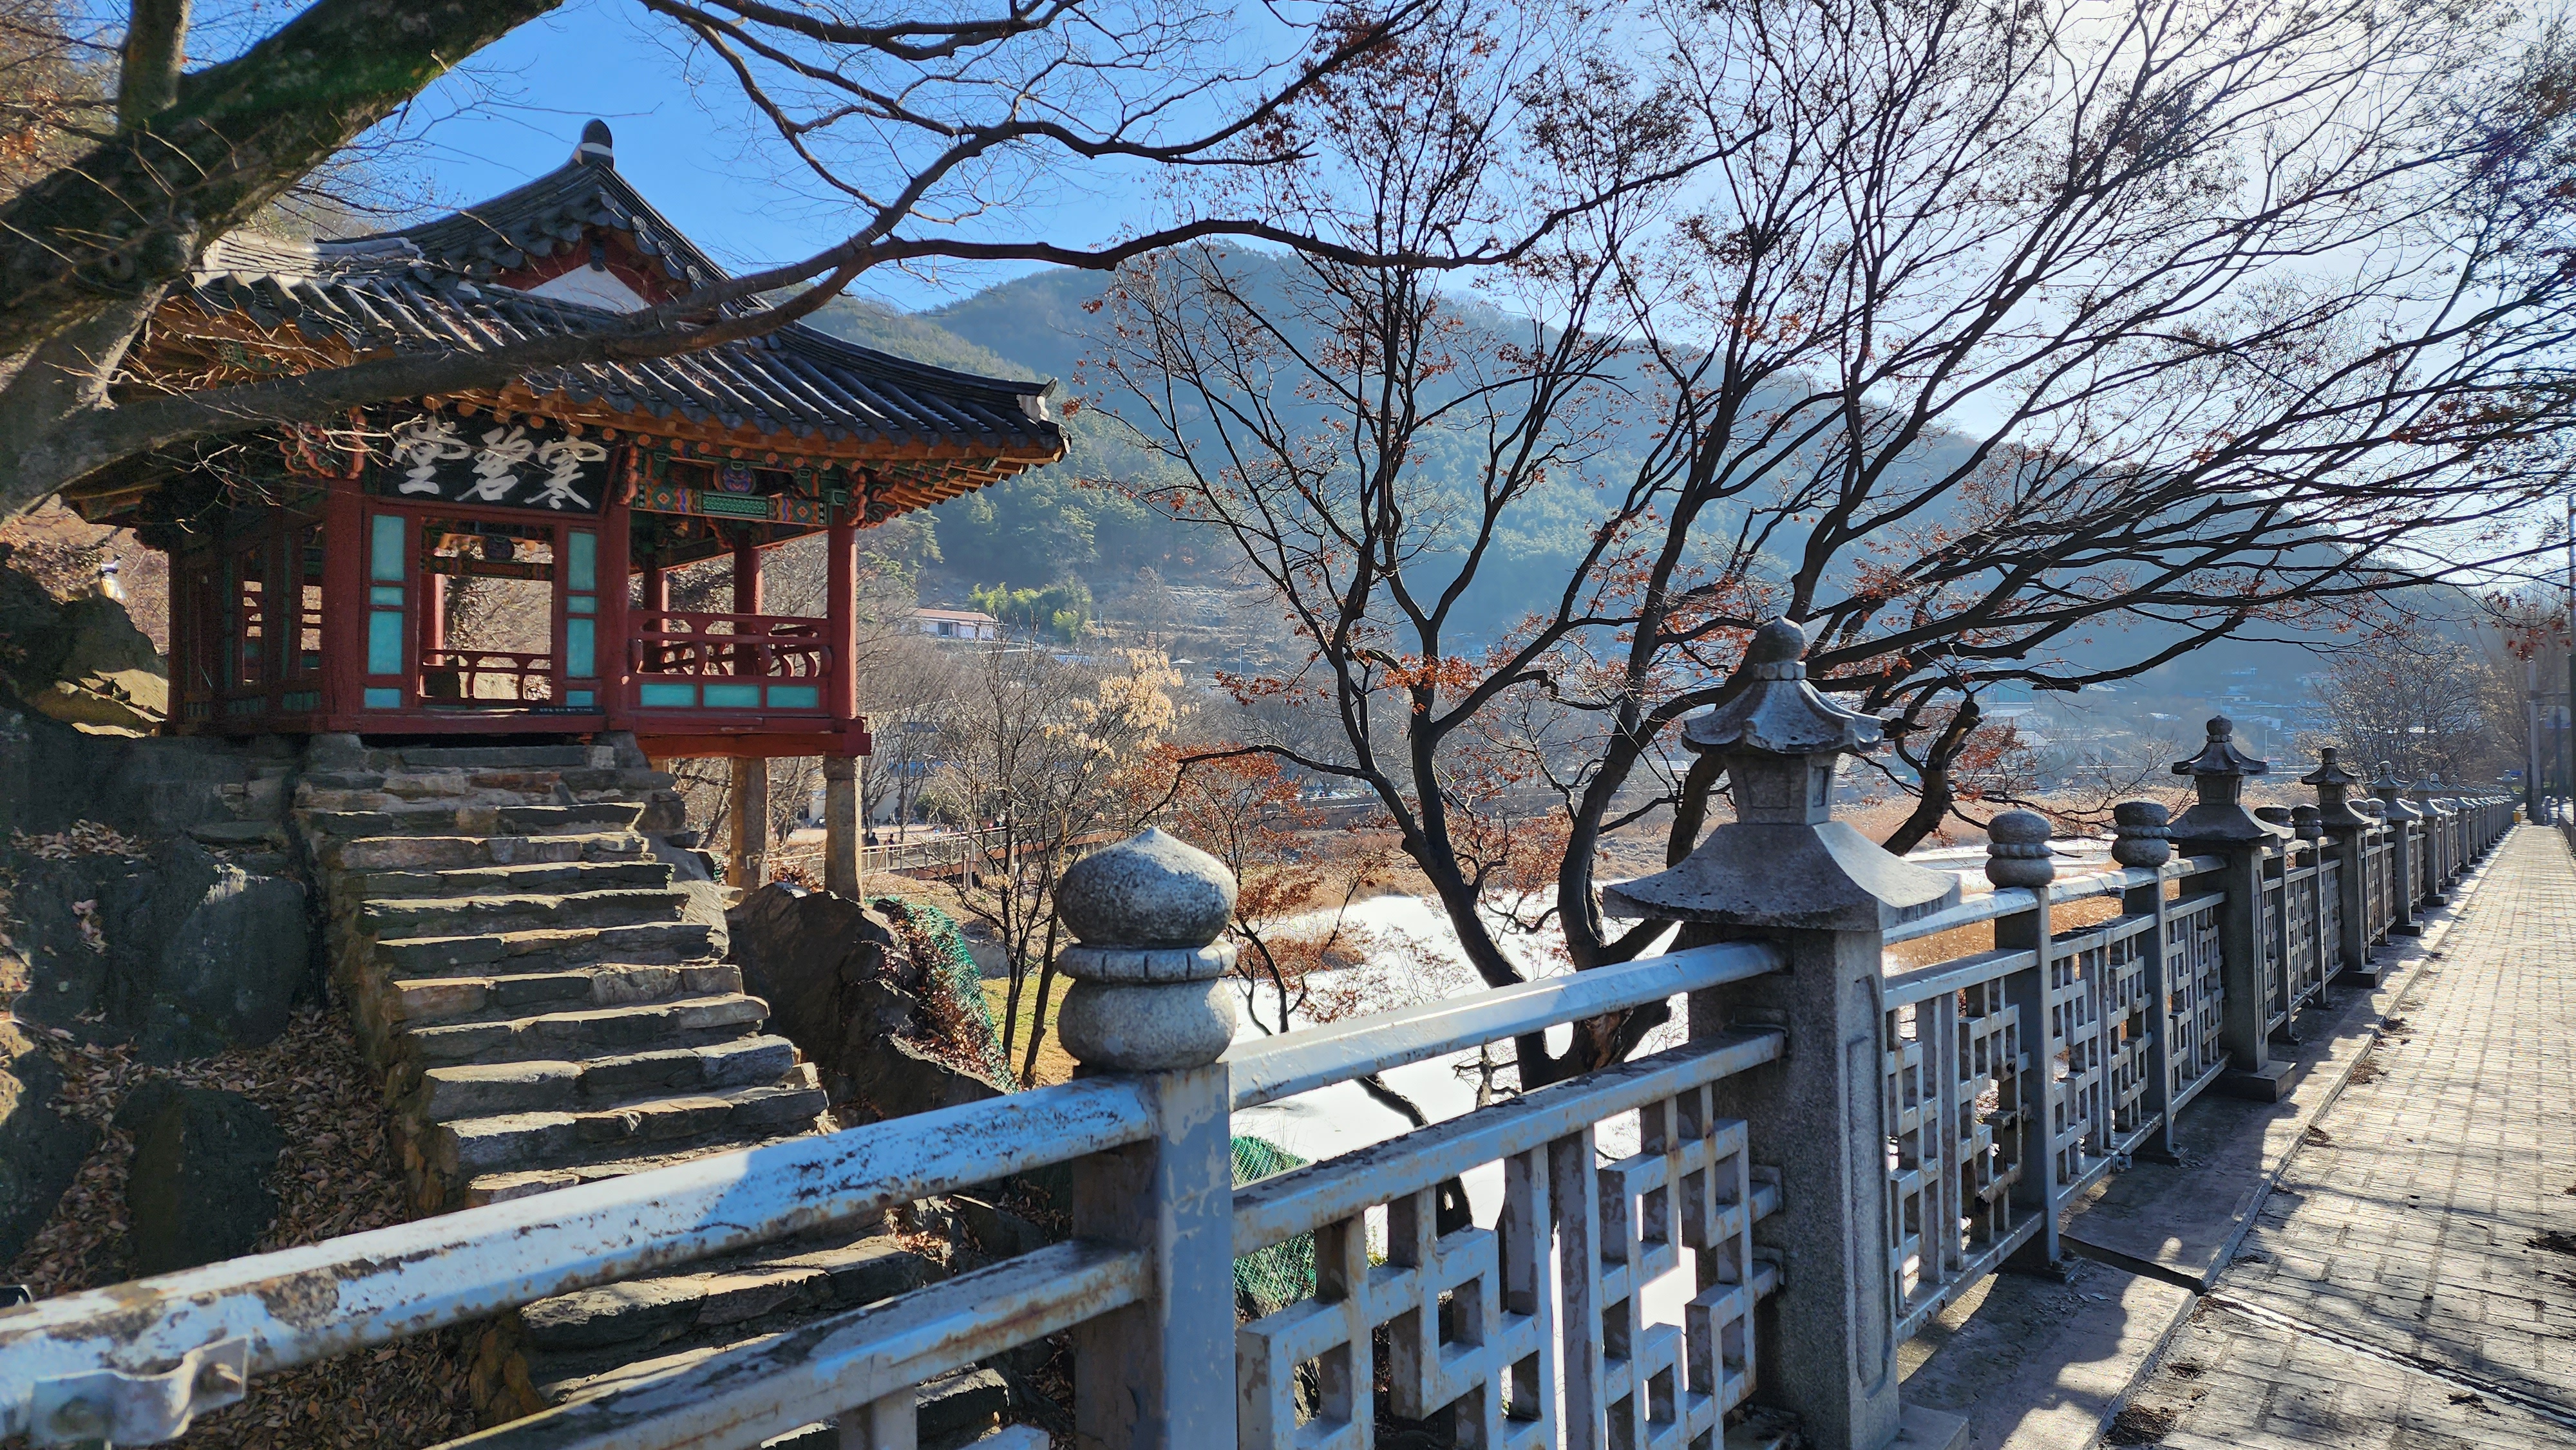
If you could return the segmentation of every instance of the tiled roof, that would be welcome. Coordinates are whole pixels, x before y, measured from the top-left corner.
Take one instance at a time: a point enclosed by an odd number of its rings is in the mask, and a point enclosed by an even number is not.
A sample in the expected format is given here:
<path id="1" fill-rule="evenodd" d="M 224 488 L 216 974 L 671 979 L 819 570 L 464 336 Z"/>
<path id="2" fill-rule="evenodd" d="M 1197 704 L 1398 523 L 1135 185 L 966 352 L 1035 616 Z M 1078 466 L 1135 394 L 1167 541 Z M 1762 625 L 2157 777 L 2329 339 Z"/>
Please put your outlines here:
<path id="1" fill-rule="evenodd" d="M 411 228 L 346 241 L 298 242 L 237 235 L 213 244 L 183 295 L 210 317 L 243 319 L 269 334 L 290 327 L 310 342 L 359 350 L 498 345 L 530 337 L 605 328 L 617 313 L 501 286 L 487 279 L 578 244 L 592 225 L 625 233 L 638 252 L 657 259 L 681 291 L 723 273 L 636 195 L 602 157 L 576 160 L 490 202 Z M 1060 455 L 1064 435 L 1042 398 L 1049 384 L 982 378 L 915 363 L 790 324 L 761 337 L 661 359 L 538 370 L 520 380 L 532 394 L 629 416 L 640 429 L 671 420 L 761 433 L 823 452 L 886 452 L 888 456 L 1008 458 L 1023 465 Z"/>
<path id="2" fill-rule="evenodd" d="M 627 234 L 639 253 L 658 262 L 663 273 L 684 291 L 723 277 L 725 273 L 649 204 L 617 172 L 603 145 L 596 155 L 578 153 L 564 165 L 517 188 L 443 218 L 347 242 L 352 248 L 397 245 L 437 264 L 479 278 L 507 272 L 580 245 L 590 226 Z M 594 123 L 594 135 L 604 138 L 607 129 Z"/>

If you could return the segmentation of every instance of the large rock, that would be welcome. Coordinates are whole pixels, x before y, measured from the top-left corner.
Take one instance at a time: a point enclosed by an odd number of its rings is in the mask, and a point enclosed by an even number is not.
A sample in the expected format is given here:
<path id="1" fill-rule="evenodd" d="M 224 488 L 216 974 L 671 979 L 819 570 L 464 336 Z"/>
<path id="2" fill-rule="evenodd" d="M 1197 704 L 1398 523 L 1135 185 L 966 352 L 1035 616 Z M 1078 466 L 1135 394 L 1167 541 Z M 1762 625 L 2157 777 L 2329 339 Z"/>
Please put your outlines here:
<path id="1" fill-rule="evenodd" d="M 8 667 L 20 697 L 47 716 L 76 726 L 126 733 L 149 733 L 167 716 L 168 670 L 150 639 L 136 627 L 122 604 L 94 595 L 59 604 L 31 579 L 6 565 L 7 551 L 0 547 L 0 633 L 13 643 Z"/>
<path id="2" fill-rule="evenodd" d="M 183 838 L 163 844 L 147 857 L 95 855 L 23 863 L 16 894 L 17 936 L 33 967 L 34 986 L 19 1006 L 19 1016 L 86 1035 L 136 1041 L 146 1060 L 164 1063 L 269 1042 L 287 1026 L 293 1004 L 313 981 L 304 887 L 288 877 L 250 875 Z"/>
<path id="3" fill-rule="evenodd" d="M 61 1073 L 29 1037 L 4 1019 L 0 1019 L 0 1265 L 14 1259 L 49 1217 L 94 1145 L 96 1134 L 87 1125 L 59 1114 L 53 1106 L 62 1084 Z"/>
<path id="4" fill-rule="evenodd" d="M 247 1255 L 276 1218 L 279 1203 L 270 1185 L 285 1139 L 268 1110 L 238 1093 L 152 1082 L 135 1089 L 119 1112 L 117 1126 L 134 1133 L 135 1147 L 127 1185 L 135 1273 L 139 1278 Z"/>
<path id="5" fill-rule="evenodd" d="M 731 958 L 743 969 L 745 990 L 770 1004 L 770 1030 L 788 1037 L 820 1071 L 835 1101 L 846 1101 L 854 1091 L 854 1078 L 875 1076 L 869 1062 L 890 1034 L 910 1029 L 908 1020 L 887 1020 L 883 987 L 894 986 L 901 955 L 893 934 L 857 901 L 776 881 L 748 894 L 726 914 Z"/>
<path id="6" fill-rule="evenodd" d="M 886 1037 L 871 1052 L 850 1054 L 852 1095 L 870 1104 L 886 1117 L 898 1117 L 976 1103 L 1003 1095 L 1000 1090 L 979 1076 L 942 1062 L 903 1037 Z"/>
<path id="7" fill-rule="evenodd" d="M 82 819 L 104 822 L 122 830 L 158 836 L 250 822 L 282 827 L 295 760 L 283 740 L 236 741 L 209 737 L 125 737 L 84 733 L 34 710 L 12 708 L 6 677 L 0 677 L 0 825 L 36 833 L 58 830 Z"/>
<path id="8" fill-rule="evenodd" d="M 860 1100 L 887 1116 L 902 1116 L 989 1099 L 1000 1092 L 981 1077 L 946 1064 L 922 1045 L 930 1030 L 920 997 L 933 988 L 889 929 L 854 900 L 774 882 L 748 895 L 728 915 L 733 960 L 743 969 L 746 990 L 771 1004 L 770 1030 L 789 1037 L 818 1068 L 835 1102 Z"/>

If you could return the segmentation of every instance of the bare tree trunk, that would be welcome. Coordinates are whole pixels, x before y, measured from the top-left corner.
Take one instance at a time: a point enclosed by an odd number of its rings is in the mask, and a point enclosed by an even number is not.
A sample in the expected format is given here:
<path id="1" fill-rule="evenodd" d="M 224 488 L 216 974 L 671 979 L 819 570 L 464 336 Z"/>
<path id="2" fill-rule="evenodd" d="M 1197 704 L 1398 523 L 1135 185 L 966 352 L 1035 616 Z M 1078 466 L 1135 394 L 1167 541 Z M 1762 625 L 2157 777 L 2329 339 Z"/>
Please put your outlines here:
<path id="1" fill-rule="evenodd" d="M 1923 758 L 1920 768 L 1920 791 L 1914 809 L 1881 845 L 1894 854 L 1904 855 L 1937 829 L 1956 801 L 1951 769 L 1983 717 L 1981 708 L 1973 697 L 1963 699 Z"/>

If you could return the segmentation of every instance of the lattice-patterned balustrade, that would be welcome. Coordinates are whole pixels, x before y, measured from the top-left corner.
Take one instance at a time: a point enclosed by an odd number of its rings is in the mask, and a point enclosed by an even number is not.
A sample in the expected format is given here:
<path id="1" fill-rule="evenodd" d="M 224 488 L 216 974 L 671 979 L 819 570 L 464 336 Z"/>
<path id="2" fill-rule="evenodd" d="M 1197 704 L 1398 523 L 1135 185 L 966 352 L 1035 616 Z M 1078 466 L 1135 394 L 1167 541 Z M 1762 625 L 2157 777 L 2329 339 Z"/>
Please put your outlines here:
<path id="1" fill-rule="evenodd" d="M 2228 1062 L 2221 1040 L 2225 992 L 2220 925 L 2224 894 L 2210 891 L 2173 902 L 2166 920 L 2168 1007 L 2166 1019 L 2173 1037 L 2168 1056 L 2172 1078 L 2168 1100 L 2177 1110 L 2218 1078 Z"/>
<path id="2" fill-rule="evenodd" d="M 1243 1447 L 1360 1447 L 1376 1443 L 1372 1339 L 1383 1332 L 1392 1369 L 1388 1411 L 1408 1421 L 1444 1417 L 1459 1446 L 1513 1447 L 1600 1443 L 1666 1450 L 1701 1450 L 1753 1385 L 1752 1305 L 1773 1279 L 1753 1258 L 1751 1225 L 1778 1202 L 1755 1183 L 1744 1123 L 1714 1115 L 1710 1085 L 1778 1057 L 1778 1033 L 1734 1033 L 1544 1089 L 1361 1151 L 1251 1184 L 1237 1193 L 1234 1250 L 1239 1257 L 1311 1232 L 1318 1265 L 1315 1294 L 1242 1326 L 1236 1340 Z M 1498 1162 L 1506 1185 L 1496 1226 L 1434 1231 L 1439 1186 Z M 1685 1250 L 1694 1253 L 1696 1289 L 1680 1328 L 1642 1318 L 1643 1287 L 1680 1265 Z M 1641 1150 L 1598 1167 L 1599 1126 L 1633 1113 Z M 1385 1262 L 1369 1262 L 1367 1222 L 1384 1208 Z"/>

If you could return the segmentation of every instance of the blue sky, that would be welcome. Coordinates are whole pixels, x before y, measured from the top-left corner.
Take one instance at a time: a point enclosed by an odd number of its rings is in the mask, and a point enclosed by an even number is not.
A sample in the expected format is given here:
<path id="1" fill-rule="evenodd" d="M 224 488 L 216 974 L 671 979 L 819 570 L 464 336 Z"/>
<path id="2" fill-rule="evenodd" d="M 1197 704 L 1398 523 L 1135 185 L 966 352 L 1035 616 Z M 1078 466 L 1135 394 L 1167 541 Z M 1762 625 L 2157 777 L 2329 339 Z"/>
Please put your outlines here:
<path id="1" fill-rule="evenodd" d="M 853 219 L 846 205 L 826 200 L 813 180 L 779 166 L 783 148 L 751 118 L 728 77 L 710 76 L 694 87 L 672 28 L 624 0 L 573 0 L 553 15 L 520 28 L 424 95 L 409 116 L 394 123 L 409 139 L 391 154 L 387 179 L 406 193 L 419 186 L 444 209 L 494 194 L 563 163 L 586 120 L 597 116 L 613 127 L 619 170 L 674 222 L 726 265 L 739 269 L 794 260 L 847 236 Z M 1027 197 L 1013 209 L 1013 229 L 1027 236 L 1042 223 L 1069 240 L 1110 232 L 1129 214 L 1120 197 L 1096 193 Z M 880 269 L 855 290 L 909 309 L 939 305 L 1009 274 L 990 270 L 933 281 Z"/>

